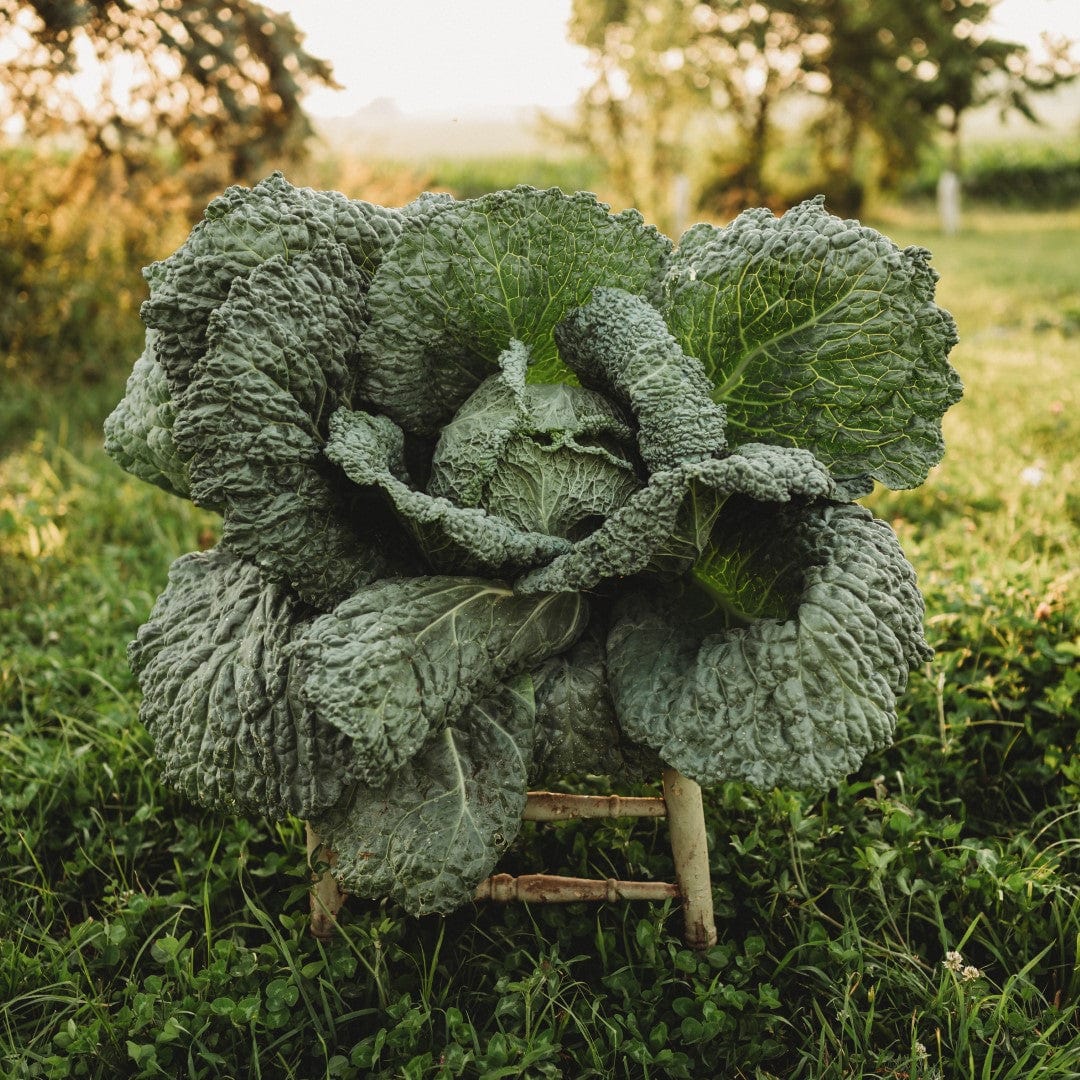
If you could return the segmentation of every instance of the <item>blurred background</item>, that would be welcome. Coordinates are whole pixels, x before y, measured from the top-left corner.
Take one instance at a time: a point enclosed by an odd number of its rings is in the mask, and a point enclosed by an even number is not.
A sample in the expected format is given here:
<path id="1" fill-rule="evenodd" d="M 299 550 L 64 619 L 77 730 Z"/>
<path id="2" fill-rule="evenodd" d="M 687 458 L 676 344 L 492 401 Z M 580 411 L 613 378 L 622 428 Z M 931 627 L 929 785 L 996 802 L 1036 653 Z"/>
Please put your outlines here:
<path id="1" fill-rule="evenodd" d="M 1068 40 L 1080 37 L 1080 5 L 1070 0 L 790 0 L 744 3 L 731 0 L 559 0 L 543 4 L 466 0 L 449 5 L 409 0 L 391 5 L 345 0 L 300 0 L 274 8 L 243 0 L 185 4 L 175 0 L 0 0 L 0 371 L 6 381 L 100 381 L 126 369 L 140 329 L 134 315 L 144 294 L 138 268 L 173 251 L 210 198 L 230 182 L 252 183 L 279 167 L 292 179 L 390 205 L 402 205 L 424 189 L 448 190 L 462 198 L 518 183 L 593 190 L 616 207 L 633 205 L 670 234 L 699 219 L 725 220 L 749 205 L 781 209 L 820 191 L 839 215 L 883 216 L 891 206 L 932 203 L 944 172 L 955 174 L 972 206 L 1057 209 L 1080 200 L 1080 56 Z M 19 424 L 8 405 L 0 438 Z M 944 225 L 961 228 L 953 209 Z"/>

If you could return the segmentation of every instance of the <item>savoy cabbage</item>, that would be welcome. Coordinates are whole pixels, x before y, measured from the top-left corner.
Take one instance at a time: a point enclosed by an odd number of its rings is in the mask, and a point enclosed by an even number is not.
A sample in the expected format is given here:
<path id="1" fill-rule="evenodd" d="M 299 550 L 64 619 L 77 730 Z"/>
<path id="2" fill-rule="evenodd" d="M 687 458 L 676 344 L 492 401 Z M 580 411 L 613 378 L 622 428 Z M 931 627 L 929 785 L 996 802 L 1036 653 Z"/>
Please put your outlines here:
<path id="1" fill-rule="evenodd" d="M 343 887 L 365 896 L 393 896 L 412 912 L 447 911 L 468 900 L 518 831 L 528 785 L 578 772 L 640 777 L 667 765 L 706 785 L 729 779 L 825 788 L 890 740 L 909 671 L 928 657 L 916 580 L 890 528 L 852 500 L 881 484 L 916 487 L 942 456 L 941 417 L 962 391 L 946 356 L 956 340 L 952 317 L 934 304 L 929 254 L 828 214 L 815 199 L 780 216 L 752 209 L 724 228 L 697 224 L 675 245 L 631 211 L 614 215 L 591 195 L 519 188 L 465 201 L 429 195 L 398 211 L 292 186 L 278 174 L 251 189 L 229 188 L 175 254 L 147 269 L 146 347 L 106 428 L 107 451 L 127 471 L 223 515 L 220 545 L 182 557 L 129 652 L 165 778 L 198 801 L 254 814 L 305 816 L 336 851 Z"/>

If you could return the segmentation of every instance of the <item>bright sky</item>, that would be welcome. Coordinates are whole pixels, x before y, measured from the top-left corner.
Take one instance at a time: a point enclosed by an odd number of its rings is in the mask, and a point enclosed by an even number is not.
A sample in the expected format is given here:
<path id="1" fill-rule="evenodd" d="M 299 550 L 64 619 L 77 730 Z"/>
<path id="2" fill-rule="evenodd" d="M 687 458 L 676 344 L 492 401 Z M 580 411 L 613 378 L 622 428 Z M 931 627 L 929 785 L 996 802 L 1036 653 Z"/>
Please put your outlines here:
<path id="1" fill-rule="evenodd" d="M 572 104 L 588 78 L 584 50 L 567 43 L 565 29 L 572 0 L 268 0 L 268 7 L 286 10 L 305 34 L 309 53 L 331 60 L 342 91 L 313 93 L 307 100 L 308 110 L 318 116 L 348 115 L 377 98 L 392 98 L 405 113 L 470 113 L 538 105 L 553 109 Z M 1001 0 L 994 19 L 998 36 L 1036 46 L 1042 31 L 1080 39 L 1080 0 Z"/>
<path id="2" fill-rule="evenodd" d="M 569 0 L 314 0 L 267 0 L 267 6 L 287 11 L 305 34 L 308 52 L 330 60 L 343 91 L 313 93 L 306 101 L 308 111 L 318 116 L 349 114 L 378 97 L 392 98 L 405 113 L 488 112 L 530 105 L 554 107 L 572 104 L 587 78 L 585 51 L 567 43 L 565 29 L 570 11 Z"/>

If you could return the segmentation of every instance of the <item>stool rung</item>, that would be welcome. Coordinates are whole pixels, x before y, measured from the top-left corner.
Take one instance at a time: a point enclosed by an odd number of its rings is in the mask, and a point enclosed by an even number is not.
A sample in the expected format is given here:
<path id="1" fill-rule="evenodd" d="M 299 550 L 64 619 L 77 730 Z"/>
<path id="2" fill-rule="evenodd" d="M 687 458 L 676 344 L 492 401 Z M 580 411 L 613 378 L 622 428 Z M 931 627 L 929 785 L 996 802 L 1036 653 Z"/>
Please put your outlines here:
<path id="1" fill-rule="evenodd" d="M 624 817 L 663 817 L 668 813 L 665 799 L 658 797 L 629 797 L 616 794 L 597 796 L 538 791 L 528 793 L 526 806 L 522 816 L 524 820 L 541 821 Z"/>
<path id="2" fill-rule="evenodd" d="M 688 945 L 699 950 L 710 948 L 718 940 L 713 911 L 706 833 L 700 787 L 696 783 L 665 766 L 662 777 L 664 797 L 586 796 L 547 792 L 528 792 L 523 819 L 538 821 L 635 816 L 667 817 L 677 883 L 572 878 L 543 874 L 495 874 L 480 883 L 474 895 L 477 901 L 551 903 L 561 902 L 680 899 L 685 921 L 684 937 Z M 325 939 L 333 934 L 345 895 L 330 872 L 313 873 L 310 933 Z M 322 844 L 310 824 L 306 827 L 309 865 Z M 327 849 L 323 854 L 331 870 L 337 857 Z"/>
<path id="3" fill-rule="evenodd" d="M 481 882 L 474 899 L 501 902 L 568 903 L 580 901 L 661 900 L 680 896 L 676 885 L 662 882 L 575 878 L 544 874 L 529 874 L 516 877 L 506 874 L 495 874 Z"/>

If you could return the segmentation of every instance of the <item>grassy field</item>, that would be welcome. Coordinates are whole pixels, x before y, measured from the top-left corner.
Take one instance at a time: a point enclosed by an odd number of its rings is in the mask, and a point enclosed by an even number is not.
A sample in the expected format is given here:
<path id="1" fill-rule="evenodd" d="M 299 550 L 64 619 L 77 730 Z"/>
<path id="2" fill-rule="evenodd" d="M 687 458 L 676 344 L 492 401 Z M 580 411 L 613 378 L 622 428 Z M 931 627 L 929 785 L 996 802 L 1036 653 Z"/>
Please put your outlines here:
<path id="1" fill-rule="evenodd" d="M 0 1055 L 0 1077 L 486 1077 L 967 1078 L 985 1080 L 1080 1077 L 1080 549 L 1080 212 L 1041 216 L 970 214 L 960 238 L 941 238 L 927 215 L 894 211 L 880 225 L 900 242 L 930 246 L 941 274 L 940 300 L 956 314 L 962 339 L 953 357 L 968 394 L 946 419 L 947 458 L 918 492 L 875 494 L 871 504 L 897 528 L 926 594 L 935 661 L 913 677 L 896 743 L 825 798 L 730 785 L 706 794 L 720 944 L 700 957 L 681 946 L 678 911 L 661 905 L 469 908 L 447 918 L 406 919 L 391 905 L 349 901 L 341 937 L 325 946 L 307 936 L 302 826 L 236 821 L 192 807 L 161 788 L 123 652 L 179 553 L 214 542 L 215 519 L 122 474 L 100 451 L 100 421 L 122 390 L 118 383 L 42 391 L 13 382 L 0 405 Z M 639 821 L 527 826 L 505 869 L 600 876 L 669 878 L 664 825 Z"/>

